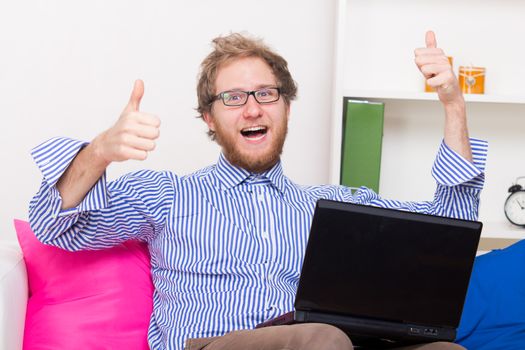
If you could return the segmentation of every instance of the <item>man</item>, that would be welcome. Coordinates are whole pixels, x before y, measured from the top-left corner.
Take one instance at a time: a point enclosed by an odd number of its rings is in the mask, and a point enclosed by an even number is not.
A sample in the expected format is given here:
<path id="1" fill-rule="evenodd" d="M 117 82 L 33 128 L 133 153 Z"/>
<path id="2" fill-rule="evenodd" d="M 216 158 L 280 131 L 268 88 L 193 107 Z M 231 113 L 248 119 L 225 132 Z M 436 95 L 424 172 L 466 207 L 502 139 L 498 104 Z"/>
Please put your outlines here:
<path id="1" fill-rule="evenodd" d="M 198 110 L 209 129 L 209 135 L 223 148 L 217 164 L 182 177 L 169 172 L 138 171 L 106 184 L 104 171 L 112 162 L 146 158 L 159 134 L 158 117 L 138 110 L 145 89 L 141 81 L 135 82 L 130 100 L 116 124 L 98 136 L 90 144 L 63 138 L 53 139 L 36 148 L 32 153 L 44 176 L 42 186 L 30 205 L 31 226 L 42 241 L 72 250 L 109 247 L 128 239 L 139 239 L 148 242 L 152 258 L 152 276 L 155 287 L 153 312 L 148 335 L 150 347 L 156 349 L 204 349 L 352 349 L 351 341 L 343 332 L 332 326 L 316 324 L 271 327 L 253 330 L 256 324 L 292 309 L 304 251 L 315 204 L 318 199 L 323 198 L 472 219 L 476 218 L 480 192 L 483 182 L 482 166 L 486 148 L 484 142 L 468 139 L 464 102 L 455 77 L 444 53 L 436 47 L 434 33 L 428 32 L 427 47 L 415 50 L 416 62 L 430 85 L 435 86 L 445 109 L 445 136 L 433 170 L 438 185 L 434 200 L 420 203 L 385 200 L 364 187 L 354 194 L 343 186 L 298 186 L 285 176 L 279 159 L 286 135 L 291 102 L 296 96 L 296 86 L 288 70 L 286 61 L 260 41 L 237 34 L 215 38 L 213 52 L 203 61 L 198 86 Z M 420 346 L 425 349 L 441 349 L 459 347 L 453 344 L 434 343 Z M 471 143 L 476 146 L 476 152 L 471 151 Z"/>

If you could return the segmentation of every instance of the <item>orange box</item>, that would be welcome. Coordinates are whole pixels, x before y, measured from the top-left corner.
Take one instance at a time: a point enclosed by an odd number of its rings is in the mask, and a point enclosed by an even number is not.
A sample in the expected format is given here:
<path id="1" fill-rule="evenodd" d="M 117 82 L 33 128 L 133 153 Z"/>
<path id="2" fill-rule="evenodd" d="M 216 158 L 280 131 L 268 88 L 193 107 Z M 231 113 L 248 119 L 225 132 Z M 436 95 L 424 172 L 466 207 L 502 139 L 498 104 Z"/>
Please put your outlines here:
<path id="1" fill-rule="evenodd" d="M 483 67 L 461 66 L 459 68 L 459 75 L 458 79 L 460 87 L 463 93 L 468 94 L 484 94 L 485 76 L 486 69 Z"/>
<path id="2" fill-rule="evenodd" d="M 425 90 L 423 91 L 428 92 L 436 92 L 436 90 L 432 87 L 427 84 L 425 80 Z M 451 66 L 453 66 L 453 57 L 449 56 L 447 56 L 448 59 Z"/>

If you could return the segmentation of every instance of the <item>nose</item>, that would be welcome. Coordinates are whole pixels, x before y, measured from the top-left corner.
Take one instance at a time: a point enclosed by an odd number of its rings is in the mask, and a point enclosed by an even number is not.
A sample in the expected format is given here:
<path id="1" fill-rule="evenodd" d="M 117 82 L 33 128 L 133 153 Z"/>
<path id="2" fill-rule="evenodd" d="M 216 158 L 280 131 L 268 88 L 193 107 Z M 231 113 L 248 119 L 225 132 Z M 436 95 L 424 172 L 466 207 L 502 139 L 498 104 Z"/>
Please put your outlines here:
<path id="1" fill-rule="evenodd" d="M 249 95 L 246 103 L 244 106 L 243 116 L 246 118 L 256 118 L 261 116 L 262 114 L 262 109 L 260 104 L 256 101 L 254 96 L 253 95 Z"/>

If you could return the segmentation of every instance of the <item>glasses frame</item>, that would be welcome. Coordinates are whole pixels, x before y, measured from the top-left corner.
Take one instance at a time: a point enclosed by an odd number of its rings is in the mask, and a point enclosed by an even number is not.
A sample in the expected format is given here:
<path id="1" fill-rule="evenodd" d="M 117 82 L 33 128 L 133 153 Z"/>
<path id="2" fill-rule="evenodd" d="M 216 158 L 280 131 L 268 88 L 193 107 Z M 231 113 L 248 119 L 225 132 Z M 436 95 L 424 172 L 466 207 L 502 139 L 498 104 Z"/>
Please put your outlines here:
<path id="1" fill-rule="evenodd" d="M 260 104 L 268 104 L 273 103 L 279 101 L 281 94 L 281 89 L 278 87 L 266 87 L 251 91 L 235 90 L 227 90 L 222 92 L 215 96 L 213 102 L 217 100 L 221 100 L 225 106 L 232 107 L 238 107 L 243 106 L 247 103 L 250 96 L 253 96 L 256 102 Z M 245 93 L 247 97 L 242 104 L 229 104 L 225 102 L 224 95 L 231 92 Z M 277 99 L 270 101 L 259 101 L 257 98 L 256 93 L 263 90 L 269 90 L 268 89 L 277 90 Z"/>

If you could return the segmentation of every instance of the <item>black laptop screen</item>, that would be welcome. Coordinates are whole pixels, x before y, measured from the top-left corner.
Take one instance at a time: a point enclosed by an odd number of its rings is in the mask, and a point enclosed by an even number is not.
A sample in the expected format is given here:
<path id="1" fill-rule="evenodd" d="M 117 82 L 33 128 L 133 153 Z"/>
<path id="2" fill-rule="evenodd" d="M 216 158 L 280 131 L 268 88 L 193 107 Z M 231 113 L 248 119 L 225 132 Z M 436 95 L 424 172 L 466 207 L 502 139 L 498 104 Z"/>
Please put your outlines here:
<path id="1" fill-rule="evenodd" d="M 456 328 L 459 323 L 465 296 L 481 230 L 481 223 L 399 211 L 321 200 L 315 213 L 295 304 L 296 309 L 346 314 L 353 316 L 417 324 L 427 324 Z"/>

